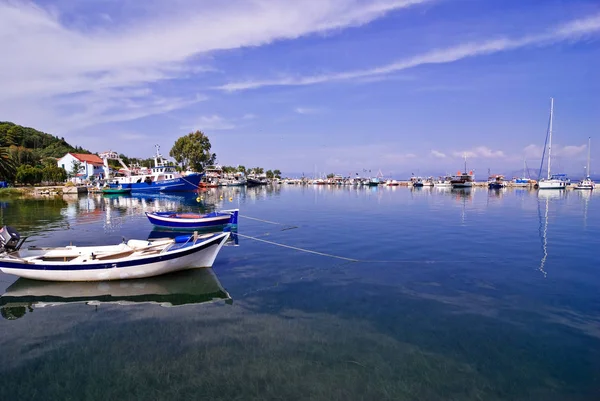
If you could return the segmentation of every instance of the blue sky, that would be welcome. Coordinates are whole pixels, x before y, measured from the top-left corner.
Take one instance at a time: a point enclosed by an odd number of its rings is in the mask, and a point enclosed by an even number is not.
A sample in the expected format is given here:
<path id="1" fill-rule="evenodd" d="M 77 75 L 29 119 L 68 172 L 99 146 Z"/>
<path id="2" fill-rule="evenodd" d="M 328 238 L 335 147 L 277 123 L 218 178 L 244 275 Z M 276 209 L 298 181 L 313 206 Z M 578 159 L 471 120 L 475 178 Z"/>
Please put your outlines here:
<path id="1" fill-rule="evenodd" d="M 462 155 L 467 152 L 469 165 L 484 176 L 488 170 L 508 173 L 520 168 L 525 157 L 531 167 L 538 167 L 549 113 L 550 97 L 555 97 L 554 153 L 556 169 L 579 174 L 585 164 L 587 139 L 592 136 L 592 171 L 600 171 L 600 4 L 597 0 L 298 0 L 234 0 L 218 2 L 207 0 L 46 0 L 37 2 L 0 0 L 0 52 L 4 57 L 0 71 L 0 118 L 65 137 L 69 142 L 99 152 L 111 149 L 132 156 L 149 157 L 156 142 L 166 154 L 178 137 L 199 128 L 208 135 L 221 164 L 278 168 L 285 173 L 354 173 L 369 169 L 401 177 L 412 172 L 420 174 L 454 172 L 463 165 Z"/>

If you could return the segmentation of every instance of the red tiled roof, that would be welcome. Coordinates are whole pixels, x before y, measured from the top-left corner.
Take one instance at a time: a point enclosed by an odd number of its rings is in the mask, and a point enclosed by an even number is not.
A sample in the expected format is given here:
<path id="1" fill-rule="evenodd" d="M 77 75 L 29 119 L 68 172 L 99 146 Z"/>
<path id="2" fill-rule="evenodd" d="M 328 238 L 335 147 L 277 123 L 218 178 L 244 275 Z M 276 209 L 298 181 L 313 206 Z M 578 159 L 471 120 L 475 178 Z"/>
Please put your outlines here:
<path id="1" fill-rule="evenodd" d="M 99 156 L 92 154 L 82 154 L 70 153 L 71 155 L 77 159 L 82 162 L 86 162 L 90 164 L 97 165 L 103 165 L 103 161 Z"/>

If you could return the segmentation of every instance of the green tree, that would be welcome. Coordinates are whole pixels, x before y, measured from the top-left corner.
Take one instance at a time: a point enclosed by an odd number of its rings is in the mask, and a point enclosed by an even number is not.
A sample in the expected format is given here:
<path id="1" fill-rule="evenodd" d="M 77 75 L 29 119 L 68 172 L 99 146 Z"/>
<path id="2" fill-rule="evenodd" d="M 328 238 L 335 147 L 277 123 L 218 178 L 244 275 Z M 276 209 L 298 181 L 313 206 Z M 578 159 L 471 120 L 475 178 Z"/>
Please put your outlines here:
<path id="1" fill-rule="evenodd" d="M 15 163 L 7 149 L 8 148 L 0 148 L 0 179 L 4 181 L 12 181 L 16 173 L 16 167 Z"/>
<path id="2" fill-rule="evenodd" d="M 266 173 L 267 178 L 271 179 L 274 178 L 274 174 L 272 170 L 267 170 Z"/>
<path id="3" fill-rule="evenodd" d="M 327 175 L 327 178 L 330 179 L 334 178 L 335 174 L 333 173 L 331 173 Z"/>
<path id="4" fill-rule="evenodd" d="M 42 157 L 40 161 L 41 165 L 45 167 L 52 166 L 57 167 L 57 162 L 56 158 L 50 157 Z"/>
<path id="5" fill-rule="evenodd" d="M 275 169 L 274 171 L 273 169 L 273 173 L 275 177 L 275 178 L 280 179 L 281 179 L 281 175 L 282 175 L 281 171 L 279 169 Z"/>
<path id="6" fill-rule="evenodd" d="M 80 173 L 82 172 L 83 168 L 82 163 L 78 161 L 75 161 L 72 165 L 71 172 L 70 170 L 70 175 L 71 177 L 75 177 Z"/>
<path id="7" fill-rule="evenodd" d="M 17 168 L 16 175 L 16 181 L 23 184 L 27 184 L 31 185 L 40 183 L 42 181 L 43 175 L 42 169 L 41 169 L 27 165 L 22 165 Z"/>
<path id="8" fill-rule="evenodd" d="M 251 168 L 251 172 L 255 174 L 260 174 L 264 173 L 264 169 L 261 167 L 256 167 L 252 169 Z"/>
<path id="9" fill-rule="evenodd" d="M 64 182 L 67 178 L 67 174 L 65 170 L 55 165 L 48 165 L 42 169 L 42 177 L 43 181 L 50 183 L 55 183 L 53 184 Z"/>
<path id="10" fill-rule="evenodd" d="M 210 152 L 211 148 L 210 142 L 207 136 L 200 131 L 196 131 L 185 136 L 178 138 L 168 155 L 172 156 L 184 169 L 191 168 L 199 173 L 204 170 L 206 166 L 214 164 L 216 160 L 216 154 Z"/>
<path id="11" fill-rule="evenodd" d="M 237 170 L 238 171 L 243 173 L 246 174 L 246 167 L 242 165 L 238 165 Z"/>

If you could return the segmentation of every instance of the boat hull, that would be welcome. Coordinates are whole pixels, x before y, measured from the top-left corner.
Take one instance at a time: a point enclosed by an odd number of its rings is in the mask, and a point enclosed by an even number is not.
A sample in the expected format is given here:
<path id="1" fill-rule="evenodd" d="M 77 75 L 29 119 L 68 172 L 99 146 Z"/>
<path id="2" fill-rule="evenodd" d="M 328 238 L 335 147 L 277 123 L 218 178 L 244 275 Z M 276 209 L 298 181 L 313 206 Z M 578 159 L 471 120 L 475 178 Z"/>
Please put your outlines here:
<path id="1" fill-rule="evenodd" d="M 174 229 L 205 229 L 223 226 L 228 224 L 237 225 L 237 219 L 239 211 L 237 209 L 232 211 L 211 213 L 198 218 L 191 217 L 184 217 L 185 215 L 168 212 L 163 212 L 153 213 L 147 212 L 145 213 L 150 222 L 151 223 L 156 226 Z"/>
<path id="2" fill-rule="evenodd" d="M 472 182 L 462 182 L 458 183 L 451 183 L 452 188 L 472 188 L 473 184 Z"/>
<path id="3" fill-rule="evenodd" d="M 105 188 L 107 189 L 102 189 L 102 193 L 104 194 L 111 195 L 123 195 L 130 194 L 132 190 L 129 187 L 129 189 Z"/>
<path id="4" fill-rule="evenodd" d="M 194 191 L 198 189 L 201 180 L 204 174 L 196 173 L 198 174 L 192 174 L 182 177 L 167 180 L 151 181 L 145 181 L 133 183 L 123 183 L 111 184 L 111 186 L 121 186 L 125 189 L 129 189 L 133 192 L 140 193 L 177 192 Z"/>
<path id="5" fill-rule="evenodd" d="M 538 184 L 538 189 L 543 190 L 559 190 L 566 189 L 568 183 L 564 181 L 554 180 L 550 180 L 546 181 L 540 181 Z"/>
<path id="6" fill-rule="evenodd" d="M 132 259 L 118 259 L 106 261 L 91 261 L 87 263 L 74 264 L 55 262 L 24 263 L 10 259 L 0 259 L 0 270 L 5 273 L 29 279 L 51 281 L 92 281 L 119 280 L 152 277 L 178 271 L 201 267 L 212 267 L 217 254 L 229 237 L 229 233 L 225 232 L 217 235 L 210 239 L 181 249 L 161 254 Z"/>

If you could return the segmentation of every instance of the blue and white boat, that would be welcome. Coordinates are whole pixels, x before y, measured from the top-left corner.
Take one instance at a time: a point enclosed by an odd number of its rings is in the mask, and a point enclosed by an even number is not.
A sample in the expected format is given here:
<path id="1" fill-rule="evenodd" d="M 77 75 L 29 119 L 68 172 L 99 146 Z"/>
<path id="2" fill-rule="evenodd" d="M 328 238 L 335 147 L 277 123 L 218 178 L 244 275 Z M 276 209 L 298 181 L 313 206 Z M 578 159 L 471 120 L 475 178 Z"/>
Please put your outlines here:
<path id="1" fill-rule="evenodd" d="M 216 228 L 227 225 L 237 226 L 239 209 L 233 209 L 213 212 L 204 214 L 192 213 L 164 212 L 145 212 L 146 216 L 153 225 L 173 229 L 180 229 L 195 230 Z"/>
<path id="2" fill-rule="evenodd" d="M 186 175 L 181 174 L 176 170 L 176 166 L 164 159 L 160 153 L 158 144 L 156 146 L 156 153 L 154 159 L 154 167 L 150 168 L 133 168 L 126 165 L 121 159 L 117 153 L 112 151 L 101 153 L 100 156 L 104 161 L 105 182 L 111 187 L 120 187 L 126 189 L 130 188 L 133 193 L 183 192 L 184 191 L 194 191 L 198 189 L 203 173 L 190 173 Z M 108 160 L 117 160 L 123 167 L 118 174 L 112 174 L 108 165 Z"/>
<path id="3" fill-rule="evenodd" d="M 5 273 L 30 279 L 52 281 L 93 281 L 116 280 L 152 277 L 168 273 L 200 267 L 211 267 L 218 253 L 229 237 L 229 232 L 212 233 L 201 235 L 196 234 L 179 236 L 173 239 L 149 240 L 130 240 L 117 245 L 99 246 L 30 247 L 24 250 L 20 249 L 24 241 L 16 231 L 9 227 L 3 227 L 0 231 L 0 270 Z"/>

